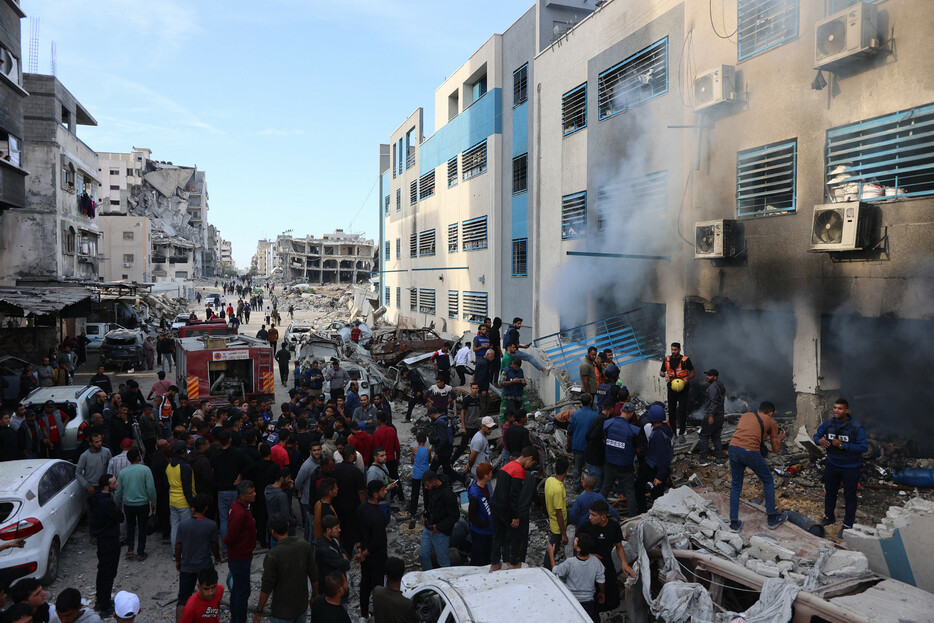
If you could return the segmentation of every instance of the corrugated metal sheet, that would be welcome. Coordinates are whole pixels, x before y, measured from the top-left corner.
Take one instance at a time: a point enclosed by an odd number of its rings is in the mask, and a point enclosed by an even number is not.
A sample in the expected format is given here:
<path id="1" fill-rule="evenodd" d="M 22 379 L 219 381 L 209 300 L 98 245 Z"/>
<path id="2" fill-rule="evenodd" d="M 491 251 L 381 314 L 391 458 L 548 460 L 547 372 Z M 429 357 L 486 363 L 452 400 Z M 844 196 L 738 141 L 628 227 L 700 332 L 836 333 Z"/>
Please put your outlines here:
<path id="1" fill-rule="evenodd" d="M 0 287 L 0 306 L 17 308 L 22 311 L 24 315 L 43 315 L 60 311 L 66 307 L 80 302 L 90 297 L 93 293 L 86 287 L 38 287 L 10 286 L 8 287 Z"/>

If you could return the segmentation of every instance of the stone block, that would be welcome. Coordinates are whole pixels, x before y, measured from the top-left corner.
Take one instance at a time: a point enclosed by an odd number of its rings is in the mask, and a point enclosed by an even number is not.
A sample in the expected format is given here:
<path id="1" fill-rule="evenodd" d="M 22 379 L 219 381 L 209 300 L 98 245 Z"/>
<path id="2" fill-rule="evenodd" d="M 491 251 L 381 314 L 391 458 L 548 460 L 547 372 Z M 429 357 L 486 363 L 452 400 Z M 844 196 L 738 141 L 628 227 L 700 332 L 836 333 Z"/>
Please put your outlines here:
<path id="1" fill-rule="evenodd" d="M 796 554 L 791 550 L 784 547 L 776 541 L 772 539 L 756 535 L 750 538 L 749 542 L 751 551 L 750 555 L 761 560 L 776 562 L 780 560 L 793 560 Z"/>
<path id="2" fill-rule="evenodd" d="M 866 572 L 870 569 L 867 557 L 862 552 L 847 550 L 836 550 L 827 561 L 821 571 L 824 574 L 830 576 L 843 575 L 847 576 L 852 575 L 858 575 Z"/>

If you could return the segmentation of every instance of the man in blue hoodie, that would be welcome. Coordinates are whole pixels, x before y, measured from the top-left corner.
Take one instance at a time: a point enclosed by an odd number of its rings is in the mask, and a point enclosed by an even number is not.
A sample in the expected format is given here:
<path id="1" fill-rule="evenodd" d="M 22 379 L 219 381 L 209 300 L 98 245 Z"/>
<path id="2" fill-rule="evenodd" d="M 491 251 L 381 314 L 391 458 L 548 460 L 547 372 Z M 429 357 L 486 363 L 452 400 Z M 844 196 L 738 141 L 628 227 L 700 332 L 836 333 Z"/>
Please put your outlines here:
<path id="1" fill-rule="evenodd" d="M 580 394 L 581 408 L 573 413 L 568 425 L 567 432 L 566 450 L 573 453 L 574 467 L 574 481 L 579 482 L 583 476 L 583 470 L 585 463 L 585 452 L 587 445 L 586 435 L 598 415 L 597 411 L 593 407 L 593 397 L 587 393 Z"/>
<path id="2" fill-rule="evenodd" d="M 839 486 L 843 483 L 845 507 L 843 526 L 837 536 L 842 538 L 843 530 L 851 528 L 855 521 L 857 502 L 857 492 L 861 466 L 862 454 L 869 449 L 865 429 L 852 417 L 847 400 L 838 397 L 833 406 L 833 417 L 822 423 L 813 437 L 814 442 L 827 449 L 827 462 L 824 475 L 825 489 L 825 516 L 820 523 L 825 526 L 835 523 L 835 511 Z"/>
<path id="3" fill-rule="evenodd" d="M 627 502 L 628 516 L 635 517 L 638 513 L 638 503 L 635 491 L 635 471 L 634 466 L 640 430 L 632 421 L 635 411 L 634 403 L 628 402 L 622 406 L 622 415 L 608 419 L 603 425 L 603 434 L 605 442 L 605 454 L 604 477 L 601 492 L 608 500 L 612 488 L 616 485 L 617 479 Z"/>

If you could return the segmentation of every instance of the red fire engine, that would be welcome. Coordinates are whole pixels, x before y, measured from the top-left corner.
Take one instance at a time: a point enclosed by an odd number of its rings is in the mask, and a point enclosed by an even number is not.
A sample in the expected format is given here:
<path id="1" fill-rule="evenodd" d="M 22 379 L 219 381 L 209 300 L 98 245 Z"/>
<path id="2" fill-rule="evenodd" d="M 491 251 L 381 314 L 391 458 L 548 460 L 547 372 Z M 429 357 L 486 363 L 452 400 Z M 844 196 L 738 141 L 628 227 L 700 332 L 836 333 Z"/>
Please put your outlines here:
<path id="1" fill-rule="evenodd" d="M 190 400 L 207 399 L 218 404 L 231 403 L 236 397 L 267 399 L 274 399 L 275 375 L 273 351 L 268 342 L 243 335 L 205 336 L 178 338 L 176 351 L 177 357 L 176 383 L 182 392 L 186 392 Z"/>

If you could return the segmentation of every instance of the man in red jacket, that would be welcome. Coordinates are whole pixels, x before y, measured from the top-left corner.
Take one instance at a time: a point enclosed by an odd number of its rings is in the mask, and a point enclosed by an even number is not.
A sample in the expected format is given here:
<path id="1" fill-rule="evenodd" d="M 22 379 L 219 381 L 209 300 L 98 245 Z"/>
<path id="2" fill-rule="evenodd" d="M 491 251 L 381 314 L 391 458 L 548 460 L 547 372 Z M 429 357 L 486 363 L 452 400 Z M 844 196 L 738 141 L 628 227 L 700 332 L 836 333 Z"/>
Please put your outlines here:
<path id="1" fill-rule="evenodd" d="M 250 594 L 250 569 L 257 536 L 256 525 L 248 506 L 257 498 L 254 484 L 248 480 L 241 480 L 237 486 L 237 500 L 231 505 L 227 522 L 228 530 L 223 542 L 227 546 L 228 568 L 233 578 L 230 602 L 231 616 L 231 623 L 247 623 L 247 606 Z"/>
<path id="2" fill-rule="evenodd" d="M 386 452 L 386 467 L 391 479 L 395 481 L 399 481 L 399 462 L 401 455 L 401 450 L 396 429 L 389 425 L 389 415 L 383 411 L 379 411 L 377 415 L 377 428 L 372 435 L 374 447 L 382 447 Z M 390 489 L 390 496 L 404 502 L 403 486 Z"/>
<path id="3" fill-rule="evenodd" d="M 363 457 L 364 465 L 368 466 L 371 462 L 372 449 L 374 448 L 374 437 L 365 431 L 362 423 L 353 422 L 355 426 L 361 426 L 348 438 L 348 443 L 356 449 Z"/>

